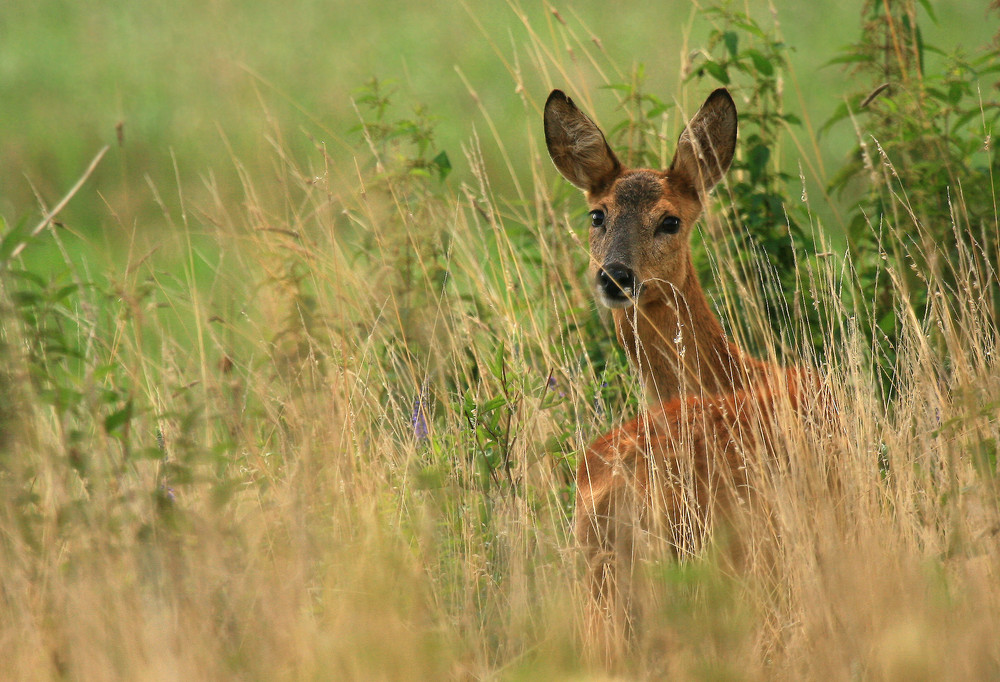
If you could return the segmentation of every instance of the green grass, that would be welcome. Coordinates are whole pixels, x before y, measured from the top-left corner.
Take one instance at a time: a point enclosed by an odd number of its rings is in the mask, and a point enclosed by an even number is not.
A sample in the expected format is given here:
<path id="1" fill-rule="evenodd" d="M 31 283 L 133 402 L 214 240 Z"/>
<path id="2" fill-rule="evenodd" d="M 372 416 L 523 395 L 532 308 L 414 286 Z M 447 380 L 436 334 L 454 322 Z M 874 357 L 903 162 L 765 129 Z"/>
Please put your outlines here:
<path id="1" fill-rule="evenodd" d="M 865 331 L 863 300 L 849 295 L 859 267 L 841 247 L 801 263 L 798 274 L 818 303 L 821 355 L 815 355 L 809 316 L 793 305 L 775 332 L 754 273 L 763 265 L 726 237 L 738 229 L 722 218 L 745 214 L 724 186 L 718 190 L 701 257 L 720 315 L 765 354 L 797 358 L 829 379 L 840 409 L 833 439 L 815 438 L 791 423 L 781 433 L 789 464 L 761 482 L 760 496 L 775 516 L 746 529 L 748 545 L 766 559 L 735 572 L 709 550 L 679 563 L 652 549 L 641 567 L 648 596 L 643 631 L 609 670 L 589 624 L 582 560 L 572 538 L 573 466 L 589 441 L 639 410 L 639 388 L 589 290 L 582 199 L 557 177 L 542 148 L 540 108 L 550 87 L 564 87 L 607 127 L 628 117 L 618 103 L 634 63 L 645 63 L 645 90 L 689 108 L 716 84 L 707 79 L 681 85 L 680 56 L 704 42 L 709 22 L 685 9 L 607 11 L 606 3 L 579 2 L 552 12 L 490 3 L 476 12 L 383 2 L 365 14 L 344 4 L 181 3 L 158 7 L 14 2 L 0 16 L 0 208 L 5 234 L 39 220 L 31 185 L 47 206 L 56 204 L 104 143 L 113 148 L 51 230 L 44 230 L 0 276 L 0 612 L 0 679 L 606 679 L 613 674 L 649 679 L 983 679 L 1000 676 L 997 465 L 998 419 L 997 316 L 987 295 L 997 274 L 967 240 L 949 249 L 894 196 L 884 234 L 913 236 L 911 261 L 873 255 L 878 276 L 899 281 L 921 262 L 937 264 L 922 280 L 929 306 L 921 317 L 898 289 L 887 303 L 901 321 L 890 391 L 877 379 L 884 339 Z M 843 71 L 817 68 L 857 34 L 856 8 L 777 7 L 793 70 L 783 85 L 792 111 L 805 104 L 814 130 L 846 95 Z M 820 139 L 807 127 L 781 134 L 781 168 L 807 176 L 810 229 L 840 245 L 844 204 L 820 192 L 855 137 L 847 128 Z M 982 45 L 995 31 L 974 2 L 940 7 L 928 43 Z M 351 128 L 373 119 L 358 90 L 372 75 L 395 81 L 383 132 L 367 141 Z M 673 110 L 653 123 L 670 152 L 681 118 Z M 408 126 L 418 101 L 434 119 L 433 133 Z M 972 236 L 993 234 L 996 216 L 973 216 Z M 443 182 L 435 177 L 433 160 L 443 150 L 455 168 Z M 769 8 L 754 4 L 751 11 L 768 26 Z"/>
<path id="2" fill-rule="evenodd" d="M 342 159 L 353 142 L 347 131 L 357 122 L 350 101 L 356 88 L 373 76 L 397 82 L 396 106 L 405 114 L 413 102 L 422 102 L 437 119 L 436 139 L 460 167 L 456 178 L 468 176 L 461 149 L 474 129 L 491 138 L 486 112 L 505 143 L 521 183 L 528 156 L 540 152 L 520 144 L 525 126 L 538 124 L 521 106 L 524 98 L 538 107 L 551 86 L 585 93 L 602 82 L 577 45 L 563 35 L 563 26 L 544 8 L 533 5 L 523 8 L 531 29 L 567 68 L 541 79 L 523 22 L 507 3 L 478 3 L 473 11 L 456 3 L 428 8 L 395 1 L 381 2 L 363 13 L 346 3 L 172 3 L 154 8 L 108 3 L 8 2 L 0 26 L 0 137 L 5 141 L 0 167 L 0 211 L 10 222 L 36 213 L 31 184 L 49 201 L 72 183 L 101 144 L 111 144 L 112 153 L 96 174 L 88 194 L 77 199 L 63 218 L 88 238 L 112 227 L 102 195 L 125 225 L 157 233 L 163 217 L 151 203 L 147 177 L 175 207 L 175 164 L 188 197 L 203 197 L 202 178 L 211 172 L 226 199 L 239 200 L 233 158 L 257 176 L 269 172 L 274 158 L 265 137 L 273 129 L 269 119 L 281 121 L 286 133 L 282 144 L 299 153 L 312 146 L 303 131 L 325 142 Z M 648 90 L 668 98 L 677 96 L 681 55 L 703 42 L 710 26 L 695 11 L 673 5 L 607 12 L 604 2 L 579 2 L 557 8 L 583 46 L 596 36 L 602 47 L 593 54 L 609 81 L 624 82 L 631 64 L 647 64 Z M 850 6 L 807 10 L 798 3 L 777 4 L 783 34 L 794 50 L 795 92 L 788 100 L 792 111 L 805 106 L 817 127 L 834 110 L 843 94 L 841 69 L 819 68 L 855 37 L 860 18 Z M 939 26 L 926 25 L 927 40 L 946 49 L 983 44 L 991 33 L 978 2 L 937 7 Z M 824 166 L 839 164 L 852 132 L 845 128 L 820 143 Z M 586 102 L 599 117 L 613 117 L 614 99 Z M 118 147 L 116 124 L 123 123 L 124 146 Z M 489 163 L 501 163 L 500 154 L 487 147 Z M 753 12 L 766 20 L 768 8 L 754 4 Z"/>

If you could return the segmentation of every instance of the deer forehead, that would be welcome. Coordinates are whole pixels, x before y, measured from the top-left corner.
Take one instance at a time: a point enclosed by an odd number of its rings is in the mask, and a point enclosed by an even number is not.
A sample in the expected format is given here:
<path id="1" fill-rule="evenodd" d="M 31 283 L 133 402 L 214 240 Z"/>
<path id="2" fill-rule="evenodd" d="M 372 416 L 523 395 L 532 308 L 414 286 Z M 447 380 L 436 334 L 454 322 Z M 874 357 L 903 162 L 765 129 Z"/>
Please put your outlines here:
<path id="1" fill-rule="evenodd" d="M 690 220 L 701 209 L 697 201 L 693 201 L 681 188 L 674 188 L 666 174 L 657 171 L 642 169 L 624 172 L 605 192 L 598 196 L 591 197 L 591 204 L 605 208 L 619 218 L 636 217 L 642 222 L 657 220 L 665 214 L 675 215 L 685 221 Z"/>

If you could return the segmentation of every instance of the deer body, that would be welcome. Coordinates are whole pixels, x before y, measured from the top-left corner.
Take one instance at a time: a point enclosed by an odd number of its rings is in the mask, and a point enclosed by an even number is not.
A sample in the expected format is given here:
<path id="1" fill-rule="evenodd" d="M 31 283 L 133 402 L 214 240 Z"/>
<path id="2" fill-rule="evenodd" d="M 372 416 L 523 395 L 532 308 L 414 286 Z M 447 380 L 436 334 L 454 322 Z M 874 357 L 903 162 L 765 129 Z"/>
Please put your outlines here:
<path id="1" fill-rule="evenodd" d="M 545 106 L 545 137 L 551 158 L 564 177 L 584 191 L 591 210 L 590 248 L 596 297 L 613 311 L 617 337 L 640 374 L 652 408 L 592 442 L 577 471 L 576 536 L 589 558 L 594 595 L 606 604 L 627 585 L 638 532 L 653 532 L 677 549 L 714 522 L 726 519 L 753 495 L 750 477 L 761 457 L 773 456 L 773 425 L 783 407 L 799 408 L 810 381 L 796 369 L 785 369 L 751 358 L 728 340 L 701 287 L 691 262 L 689 236 L 710 191 L 727 172 L 735 151 L 737 116 L 734 101 L 722 88 L 709 97 L 681 134 L 673 161 L 667 171 L 625 168 L 613 153 L 599 128 L 560 91 L 553 91 Z"/>
<path id="2" fill-rule="evenodd" d="M 735 515 L 753 504 L 753 475 L 768 464 L 761 457 L 773 462 L 783 454 L 773 450 L 773 428 L 789 410 L 799 410 L 811 383 L 795 368 L 761 379 L 749 389 L 703 397 L 678 397 L 654 407 L 593 441 L 578 468 L 575 534 L 587 557 L 593 594 L 599 602 L 613 602 L 616 595 L 627 589 L 639 533 L 652 533 L 677 556 L 701 546 L 714 524 L 732 522 Z"/>

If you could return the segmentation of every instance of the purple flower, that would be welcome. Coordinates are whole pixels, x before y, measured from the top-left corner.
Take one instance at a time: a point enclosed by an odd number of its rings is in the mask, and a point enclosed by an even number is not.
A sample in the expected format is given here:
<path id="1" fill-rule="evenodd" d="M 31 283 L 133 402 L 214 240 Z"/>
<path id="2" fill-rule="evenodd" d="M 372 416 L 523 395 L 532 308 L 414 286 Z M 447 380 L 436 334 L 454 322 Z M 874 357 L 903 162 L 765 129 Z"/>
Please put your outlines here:
<path id="1" fill-rule="evenodd" d="M 415 398 L 411 419 L 411 425 L 414 435 L 418 442 L 423 442 L 428 440 L 429 436 L 429 430 L 427 420 L 427 388 L 425 384 L 416 399 Z"/>
<path id="2" fill-rule="evenodd" d="M 554 375 L 550 372 L 547 379 L 546 386 L 546 391 L 551 391 L 556 388 L 558 383 Z M 560 398 L 565 398 L 566 396 L 565 391 L 559 391 L 556 395 Z"/>

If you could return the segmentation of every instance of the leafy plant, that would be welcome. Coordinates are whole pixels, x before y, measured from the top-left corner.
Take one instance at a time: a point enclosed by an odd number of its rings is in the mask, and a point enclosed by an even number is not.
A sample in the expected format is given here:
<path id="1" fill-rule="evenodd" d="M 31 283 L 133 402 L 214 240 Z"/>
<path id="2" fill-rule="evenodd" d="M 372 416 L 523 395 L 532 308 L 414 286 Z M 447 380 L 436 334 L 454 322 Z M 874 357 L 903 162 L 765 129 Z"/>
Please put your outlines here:
<path id="1" fill-rule="evenodd" d="M 434 143 L 434 120 L 424 105 L 415 105 L 412 118 L 389 118 L 393 91 L 387 88 L 392 82 L 373 78 L 357 90 L 354 100 L 363 121 L 351 130 L 363 135 L 381 165 L 398 179 L 408 176 L 412 179 L 435 177 L 442 182 L 450 173 L 453 167 L 446 151 L 436 149 Z"/>
<path id="2" fill-rule="evenodd" d="M 917 319 L 924 320 L 928 306 L 926 276 L 941 277 L 954 297 L 959 294 L 959 252 L 973 252 L 986 263 L 998 262 L 997 212 L 994 202 L 1000 179 L 1000 158 L 991 133 L 1000 118 L 1000 102 L 994 96 L 1000 80 L 1000 42 L 983 46 L 970 55 L 961 49 L 949 54 L 925 42 L 920 26 L 922 13 L 932 22 L 937 21 L 931 4 L 922 0 L 890 0 L 863 5 L 861 38 L 830 62 L 847 68 L 856 87 L 825 124 L 822 131 L 849 119 L 858 133 L 858 143 L 830 185 L 850 201 L 847 235 L 857 274 L 856 290 L 864 323 L 880 350 L 882 375 L 888 381 L 902 342 L 903 325 L 894 301 L 901 297 L 912 307 Z M 986 294 L 996 311 L 999 300 L 995 277 Z M 916 223 L 923 228 L 924 237 L 917 240 L 910 226 Z"/>
<path id="3" fill-rule="evenodd" d="M 705 11 L 717 26 L 709 33 L 706 47 L 696 53 L 689 67 L 688 81 L 709 78 L 734 91 L 740 111 L 739 153 L 734 160 L 726 186 L 729 200 L 726 204 L 728 230 L 722 237 L 728 271 L 736 274 L 749 291 L 760 291 L 764 315 L 777 335 L 788 333 L 790 317 L 803 325 L 807 342 L 820 351 L 822 335 L 819 314 L 812 292 L 804 286 L 800 269 L 815 253 L 816 249 L 799 183 L 801 179 L 782 168 L 779 150 L 789 128 L 801 127 L 801 119 L 784 108 L 783 85 L 789 49 L 773 29 L 767 30 L 749 15 L 726 6 L 712 6 Z M 707 261 L 700 260 L 703 282 L 712 282 Z M 745 329 L 754 327 L 743 320 Z"/>

